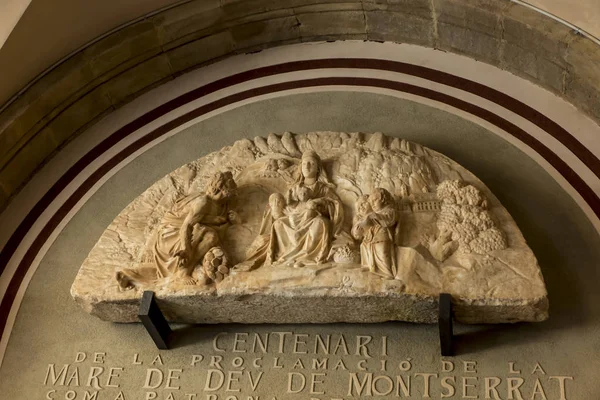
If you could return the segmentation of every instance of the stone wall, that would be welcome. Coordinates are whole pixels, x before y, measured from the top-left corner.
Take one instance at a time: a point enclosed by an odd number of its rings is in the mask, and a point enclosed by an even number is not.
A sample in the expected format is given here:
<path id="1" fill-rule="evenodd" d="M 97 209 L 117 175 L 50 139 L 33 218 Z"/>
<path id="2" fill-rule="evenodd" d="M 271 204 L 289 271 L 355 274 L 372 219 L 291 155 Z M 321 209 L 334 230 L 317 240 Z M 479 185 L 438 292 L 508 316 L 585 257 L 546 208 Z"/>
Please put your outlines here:
<path id="1" fill-rule="evenodd" d="M 600 122 L 600 46 L 562 24 L 533 10 L 506 0 L 369 0 L 348 2 L 305 0 L 196 0 L 158 14 L 117 31 L 77 53 L 34 83 L 0 113 L 0 211 L 31 176 L 57 149 L 104 116 L 143 93 L 183 73 L 231 55 L 292 43 L 328 40 L 365 40 L 401 42 L 437 48 L 465 55 L 502 68 L 530 80 L 563 97 Z"/>

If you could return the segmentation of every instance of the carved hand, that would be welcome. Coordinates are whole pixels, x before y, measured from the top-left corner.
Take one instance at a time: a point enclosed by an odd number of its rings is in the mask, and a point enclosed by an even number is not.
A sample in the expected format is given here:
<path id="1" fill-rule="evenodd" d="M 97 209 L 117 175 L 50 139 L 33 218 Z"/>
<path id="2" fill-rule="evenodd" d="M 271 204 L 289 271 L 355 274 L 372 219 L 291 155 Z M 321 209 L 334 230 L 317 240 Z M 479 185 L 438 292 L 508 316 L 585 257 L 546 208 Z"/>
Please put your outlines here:
<path id="1" fill-rule="evenodd" d="M 231 224 L 239 224 L 242 222 L 240 217 L 238 213 L 237 212 L 233 210 L 229 210 L 227 214 L 227 218 Z"/>
<path id="2" fill-rule="evenodd" d="M 180 250 L 173 256 L 179 259 L 177 264 L 179 268 L 183 268 L 185 267 L 189 257 L 188 256 L 187 252 L 184 250 Z"/>

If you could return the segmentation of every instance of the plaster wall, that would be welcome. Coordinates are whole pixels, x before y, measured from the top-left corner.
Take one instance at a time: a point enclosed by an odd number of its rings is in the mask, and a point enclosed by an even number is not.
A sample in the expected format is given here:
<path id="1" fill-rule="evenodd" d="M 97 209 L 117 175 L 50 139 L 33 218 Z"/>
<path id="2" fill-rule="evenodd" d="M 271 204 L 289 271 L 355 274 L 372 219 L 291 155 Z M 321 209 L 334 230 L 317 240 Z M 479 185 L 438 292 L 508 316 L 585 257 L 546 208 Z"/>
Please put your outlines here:
<path id="1" fill-rule="evenodd" d="M 458 327 L 459 339 L 457 365 L 475 360 L 478 372 L 474 376 L 456 370 L 455 376 L 479 377 L 479 398 L 484 398 L 483 377 L 502 378 L 501 398 L 508 398 L 507 380 L 522 376 L 524 398 L 531 398 L 535 379 L 543 380 L 548 400 L 561 399 L 558 387 L 548 376 L 569 376 L 565 399 L 586 400 L 600 397 L 596 373 L 600 366 L 600 304 L 597 287 L 600 252 L 597 218 L 564 178 L 582 178 L 597 191 L 599 178 L 563 145 L 533 122 L 484 96 L 485 84 L 477 94 L 454 85 L 466 76 L 500 89 L 576 133 L 586 149 L 597 151 L 596 124 L 568 103 L 527 81 L 493 67 L 462 57 L 416 46 L 355 42 L 286 46 L 226 60 L 186 74 L 155 88 L 116 110 L 72 140 L 32 180 L 1 217 L 0 243 L 9 238 L 43 194 L 92 148 L 99 158 L 87 160 L 56 199 L 45 209 L 23 239 L 0 278 L 2 330 L 0 380 L 2 395 L 12 399 L 42 398 L 53 389 L 57 398 L 65 398 L 69 389 L 84 399 L 85 382 L 82 374 L 80 386 L 56 386 L 45 379 L 49 365 L 73 364 L 77 353 L 107 353 L 103 368 L 124 367 L 119 388 L 103 388 L 98 398 L 116 399 L 122 389 L 127 399 L 144 398 L 143 383 L 152 358 L 158 354 L 140 324 L 105 324 L 84 312 L 69 296 L 69 287 L 83 259 L 114 217 L 147 187 L 173 169 L 239 139 L 283 131 L 303 132 L 321 130 L 381 132 L 420 142 L 453 158 L 481 178 L 511 213 L 540 262 L 549 293 L 551 318 L 545 323 L 496 326 Z M 181 387 L 174 398 L 185 398 L 184 393 L 202 393 L 208 362 L 191 369 L 191 354 L 222 355 L 213 348 L 214 337 L 222 331 L 232 338 L 236 333 L 262 334 L 284 330 L 300 334 L 344 335 L 349 339 L 362 335 L 389 338 L 388 374 L 396 376 L 400 362 L 411 359 L 414 373 L 433 373 L 442 376 L 436 326 L 397 323 L 371 325 L 325 325 L 251 326 L 233 325 L 181 327 L 174 351 L 160 352 L 166 364 L 155 368 L 184 370 Z M 390 71 L 355 68 L 302 70 L 239 82 L 228 74 L 297 59 L 322 59 L 324 54 L 334 57 L 394 55 L 416 68 L 428 66 L 447 73 L 445 84 L 421 77 Z M 286 392 L 286 374 L 294 371 L 291 366 L 300 356 L 309 366 L 310 358 L 274 350 L 264 356 L 265 379 L 256 393 L 244 392 L 266 398 Z M 139 125 L 130 137 L 116 134 L 144 114 L 161 108 L 167 101 L 225 77 L 230 84 L 215 91 L 203 90 L 195 101 L 190 95 L 177 108 Z M 390 88 L 359 85 L 333 86 L 330 80 L 313 87 L 290 86 L 290 91 L 260 92 L 262 87 L 317 78 L 376 78 L 391 81 Z M 528 145 L 535 144 L 527 135 L 550 147 L 558 159 L 568 161 L 576 176 L 562 174 Z M 328 383 L 322 386 L 331 398 L 347 398 L 348 378 L 344 371 L 327 371 Z M 449 96 L 486 109 L 494 119 L 479 116 L 444 101 Z M 523 130 L 525 137 L 515 138 L 492 123 L 506 118 Z M 429 90 L 433 98 L 388 89 L 412 85 Z M 222 105 L 189 121 L 180 117 L 214 102 Z M 422 377 L 414 377 L 412 398 L 423 398 Z M 83 374 L 97 366 L 90 357 L 79 365 Z M 253 95 L 228 104 L 222 100 L 250 91 Z M 42 234 L 58 214 L 60 221 L 47 238 Z M 353 371 L 362 357 L 344 356 Z M 113 135 L 119 139 L 111 146 L 95 147 Z M 163 126 L 169 127 L 162 136 L 143 142 Z M 98 175 L 100 180 L 86 188 L 85 177 Z M 286 368 L 279 370 L 271 368 L 277 355 Z M 369 360 L 372 369 L 380 369 L 380 356 Z M 169 389 L 158 389 L 159 398 L 168 399 Z M 520 374 L 510 372 L 509 362 L 516 362 Z M 136 352 L 144 363 L 141 367 L 132 363 Z M 85 194 L 74 202 L 70 196 L 83 189 Z M 433 397 L 440 397 L 440 385 L 431 388 Z M 229 364 L 237 354 L 226 352 L 225 359 Z M 140 140 L 146 145 L 124 152 Z M 34 249 L 40 238 L 45 241 L 38 253 Z M 539 362 L 546 375 L 533 371 Z M 218 395 L 225 399 L 230 393 L 221 390 Z M 116 158 L 110 169 L 102 168 Z M 245 354 L 248 364 L 255 357 Z M 464 398 L 458 390 L 453 398 Z"/>
<path id="2" fill-rule="evenodd" d="M 213 116 L 193 125 L 141 154 L 103 184 L 73 217 L 48 251 L 33 278 L 23 300 L 0 372 L 0 387 L 5 397 L 15 400 L 41 398 L 50 390 L 58 390 L 52 396 L 63 399 L 69 389 L 83 399 L 87 371 L 93 366 L 125 368 L 116 381 L 121 387 L 101 389 L 98 398 L 115 399 L 121 390 L 126 398 L 141 399 L 149 389 L 142 389 L 148 368 L 182 369 L 181 390 L 156 389 L 160 399 L 166 399 L 169 393 L 183 399 L 185 393 L 199 393 L 198 398 L 209 398 L 203 391 L 210 357 L 223 356 L 227 371 L 234 357 L 239 356 L 247 360 L 246 371 L 266 371 L 257 392 L 250 392 L 246 383 L 241 393 L 228 393 L 224 389 L 211 393 L 226 398 L 232 394 L 245 399 L 250 395 L 266 398 L 306 398 L 307 393 L 286 397 L 288 372 L 310 373 L 311 356 L 292 354 L 291 347 L 282 354 L 273 349 L 267 354 L 216 352 L 213 347 L 214 336 L 226 332 L 219 345 L 223 347 L 236 333 L 261 334 L 283 331 L 311 335 L 344 335 L 348 341 L 362 334 L 378 339 L 385 334 L 389 341 L 389 357 L 374 356 L 367 361 L 372 371 L 378 371 L 381 359 L 386 359 L 391 377 L 399 374 L 398 364 L 408 358 L 413 362 L 410 374 L 427 372 L 441 375 L 437 326 L 403 323 L 365 324 L 258 326 L 230 325 L 208 326 L 180 326 L 174 350 L 158 352 L 139 324 L 116 324 L 103 322 L 85 313 L 69 296 L 69 288 L 81 263 L 104 229 L 121 210 L 147 187 L 173 169 L 241 138 L 288 130 L 302 132 L 323 129 L 346 131 L 378 131 L 420 142 L 451 157 L 475 173 L 497 196 L 515 219 L 538 258 L 549 290 L 552 317 L 545 323 L 496 326 L 459 327 L 458 357 L 448 359 L 459 366 L 453 375 L 463 376 L 462 361 L 477 362 L 477 376 L 521 377 L 525 379 L 524 396 L 530 395 L 536 376 L 543 380 L 548 399 L 560 399 L 558 387 L 543 376 L 530 374 L 538 361 L 548 376 L 573 376 L 575 380 L 566 382 L 567 400 L 596 399 L 600 394 L 595 372 L 600 368 L 600 303 L 596 286 L 600 256 L 600 241 L 593 226 L 569 196 L 548 173 L 517 148 L 481 126 L 445 111 L 411 101 L 373 93 L 326 92 L 298 94 L 253 102 Z M 104 365 L 94 364 L 91 357 L 78 365 L 81 371 L 81 387 L 53 385 L 45 379 L 49 363 L 61 367 L 74 362 L 77 352 L 106 353 Z M 348 396 L 348 372 L 328 370 L 326 384 L 318 386 L 328 395 L 317 398 L 357 398 Z M 414 378 L 411 399 L 424 398 L 419 378 Z M 342 357 L 353 372 L 362 357 L 352 355 Z M 509 374 L 508 362 L 516 362 L 523 375 Z M 477 390 L 469 390 L 469 395 L 484 398 L 482 377 Z M 249 365 L 256 357 L 263 357 L 264 368 L 254 369 Z M 191 356 L 201 354 L 207 361 L 191 367 Z M 299 357 L 310 370 L 291 369 Z M 165 366 L 149 364 L 159 353 L 163 358 Z M 432 396 L 439 398 L 440 386 L 432 383 Z M 505 383 L 499 390 L 503 399 L 508 398 Z M 144 365 L 132 365 L 136 352 Z M 272 368 L 276 356 L 284 369 Z M 460 388 L 452 398 L 463 399 Z M 341 357 L 329 356 L 332 365 Z M 398 398 L 391 395 L 374 398 Z"/>

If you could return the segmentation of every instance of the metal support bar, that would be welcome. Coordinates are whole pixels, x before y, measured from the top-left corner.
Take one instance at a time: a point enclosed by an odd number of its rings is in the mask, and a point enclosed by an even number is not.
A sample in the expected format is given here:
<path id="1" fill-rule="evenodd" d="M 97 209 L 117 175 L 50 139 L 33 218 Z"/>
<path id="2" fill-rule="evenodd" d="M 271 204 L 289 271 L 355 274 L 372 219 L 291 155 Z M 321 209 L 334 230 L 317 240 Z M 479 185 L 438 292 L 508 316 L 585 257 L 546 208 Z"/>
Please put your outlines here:
<path id="1" fill-rule="evenodd" d="M 168 323 L 155 300 L 155 293 L 152 291 L 144 291 L 139 309 L 138 316 L 150 336 L 156 345 L 158 349 L 169 350 L 169 342 L 172 332 L 172 331 Z"/>
<path id="2" fill-rule="evenodd" d="M 453 314 L 452 299 L 449 293 L 441 293 L 439 300 L 439 329 L 441 353 L 442 356 L 454 356 L 454 350 L 453 319 Z"/>

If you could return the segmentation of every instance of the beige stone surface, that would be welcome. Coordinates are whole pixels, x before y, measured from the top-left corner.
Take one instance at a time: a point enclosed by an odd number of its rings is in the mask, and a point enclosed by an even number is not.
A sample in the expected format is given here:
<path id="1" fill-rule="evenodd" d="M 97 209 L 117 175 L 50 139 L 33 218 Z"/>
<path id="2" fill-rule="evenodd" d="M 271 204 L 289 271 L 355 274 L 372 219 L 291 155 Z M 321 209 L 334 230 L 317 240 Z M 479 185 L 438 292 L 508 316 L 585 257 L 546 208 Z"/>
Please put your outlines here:
<path id="1" fill-rule="evenodd" d="M 98 42 L 86 48 L 84 52 L 88 59 L 91 69 L 97 77 L 112 70 L 120 65 L 145 53 L 160 49 L 161 43 L 157 30 L 152 21 L 146 20 L 129 26 L 120 30 Z"/>
<path id="2" fill-rule="evenodd" d="M 217 59 L 230 53 L 234 50 L 234 41 L 229 31 L 223 31 L 185 44 L 170 50 L 167 54 L 172 68 L 175 73 L 181 72 L 212 60 Z"/>
<path id="3" fill-rule="evenodd" d="M 22 186 L 25 179 L 36 171 L 41 161 L 46 158 L 55 151 L 57 147 L 50 129 L 44 129 L 29 141 L 24 147 L 23 151 L 19 153 L 11 159 L 7 167 L 0 171 L 0 181 L 2 181 L 4 187 L 12 193 L 16 191 Z"/>
<path id="4" fill-rule="evenodd" d="M 597 0 L 579 0 L 576 4 L 569 0 L 528 0 L 524 3 L 530 4 L 548 13 L 564 20 L 584 30 L 600 39 L 600 6 Z"/>
<path id="5" fill-rule="evenodd" d="M 153 185 L 121 212 L 104 233 L 83 264 L 71 289 L 72 296 L 89 312 L 103 319 L 121 322 L 135 322 L 142 290 L 154 290 L 170 320 L 200 323 L 240 322 L 246 323 L 351 322 L 377 322 L 393 320 L 436 322 L 437 296 L 444 291 L 452 294 L 457 310 L 457 319 L 464 323 L 542 321 L 548 317 L 546 290 L 537 261 L 510 215 L 480 180 L 447 157 L 417 144 L 379 134 L 313 132 L 299 135 L 283 134 L 240 141 L 179 168 Z M 154 273 L 152 279 L 142 278 L 119 285 L 115 276 L 124 269 L 148 276 L 148 271 L 161 271 L 153 238 L 173 235 L 163 229 L 165 219 L 181 199 L 202 198 L 195 194 L 208 190 L 213 174 L 227 171 L 232 173 L 238 188 L 237 198 L 230 203 L 238 222 L 222 227 L 218 255 L 225 253 L 230 262 L 220 261 L 226 276 L 215 281 L 206 278 L 206 267 L 192 265 L 195 282 L 179 279 L 179 273 Z M 347 254 L 357 251 L 351 241 L 336 249 L 336 241 L 350 231 L 354 205 L 359 197 L 374 192 L 377 187 L 386 189 L 395 199 L 398 227 L 392 252 L 398 266 L 389 277 L 380 276 L 366 261 L 361 249 L 362 262 Z M 343 208 L 302 214 L 313 233 L 305 238 L 291 221 L 282 225 L 268 196 L 301 187 L 311 175 L 303 155 L 312 151 L 318 151 L 320 173 L 331 182 L 329 199 L 340 199 Z M 262 227 L 273 214 L 273 224 L 267 239 L 278 246 L 272 255 L 248 268 L 242 268 L 252 254 L 257 238 L 265 232 Z M 303 248 L 332 249 L 325 260 L 312 262 L 293 248 L 301 243 Z M 207 211 L 200 211 L 197 226 L 190 222 L 189 229 L 205 229 Z M 329 221 L 330 236 L 316 236 L 323 217 Z M 335 216 L 342 216 L 340 233 L 334 234 Z M 491 242 L 485 238 L 489 229 L 499 241 Z M 301 207 L 307 200 L 299 198 L 299 203 L 287 203 L 289 207 Z M 298 233 L 291 239 L 286 239 L 289 231 Z M 172 257 L 175 263 L 177 249 L 173 247 Z M 168 254 L 159 259 L 170 262 Z"/>
<path id="6" fill-rule="evenodd" d="M 566 58 L 568 65 L 565 86 L 565 95 L 569 100 L 578 105 L 596 118 L 600 118 L 600 108 L 597 104 L 600 99 L 600 59 L 599 46 L 583 37 L 575 37 L 570 43 L 568 52 Z"/>
<path id="7" fill-rule="evenodd" d="M 115 105 L 125 102 L 139 94 L 139 92 L 147 90 L 153 85 L 163 81 L 167 78 L 171 77 L 172 71 L 166 54 L 161 54 L 140 64 L 111 80 L 103 86 Z"/>
<path id="8" fill-rule="evenodd" d="M 433 45 L 433 38 L 432 21 L 428 18 L 424 18 L 420 16 L 398 12 L 384 12 L 375 10 L 365 12 L 367 23 L 368 38 L 371 40 L 406 42 L 416 43 L 424 45 Z"/>
<path id="9" fill-rule="evenodd" d="M 285 17 L 280 17 L 267 20 L 251 22 L 236 26 L 231 28 L 231 33 L 236 44 L 236 48 L 242 49 L 247 48 L 253 48 L 257 46 L 261 46 L 274 40 L 287 42 L 300 39 L 300 32 L 297 19 L 291 16 Z"/>
<path id="10" fill-rule="evenodd" d="M 297 17 L 301 36 L 305 38 L 328 38 L 339 36 L 342 30 L 344 34 L 353 35 L 366 34 L 365 14 L 362 10 L 358 11 L 348 10 L 343 10 L 324 12 L 313 12 L 301 14 Z"/>

